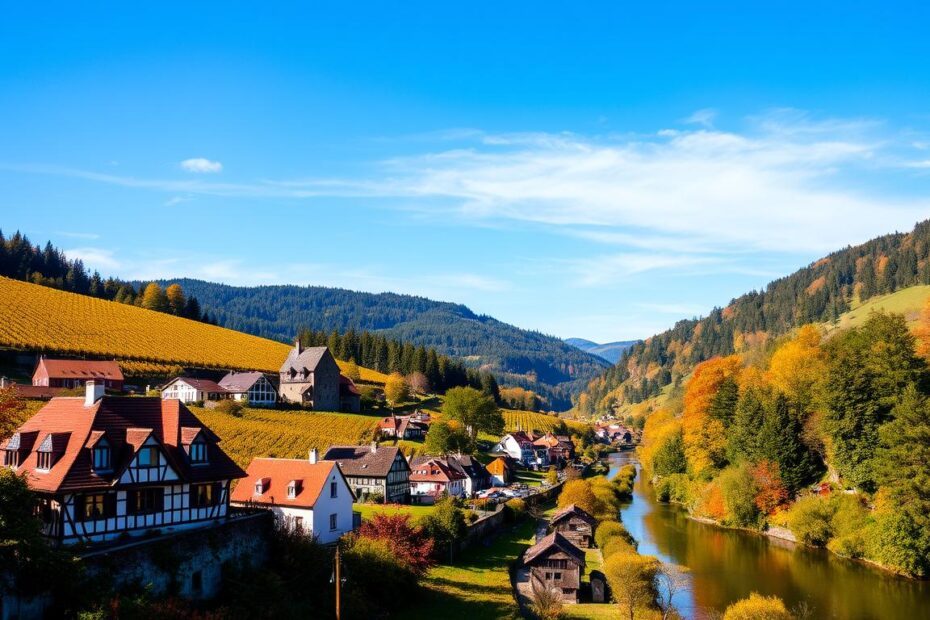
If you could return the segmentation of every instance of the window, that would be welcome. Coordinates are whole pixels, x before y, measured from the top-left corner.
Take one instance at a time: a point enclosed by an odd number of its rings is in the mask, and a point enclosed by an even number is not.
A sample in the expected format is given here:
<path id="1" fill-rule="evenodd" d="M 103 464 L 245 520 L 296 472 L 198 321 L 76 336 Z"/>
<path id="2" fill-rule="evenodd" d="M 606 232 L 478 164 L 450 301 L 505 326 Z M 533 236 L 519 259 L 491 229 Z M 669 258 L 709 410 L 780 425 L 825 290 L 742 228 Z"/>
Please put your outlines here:
<path id="1" fill-rule="evenodd" d="M 111 451 L 109 445 L 104 441 L 100 441 L 93 449 L 93 469 L 99 471 L 107 471 L 111 469 Z"/>
<path id="2" fill-rule="evenodd" d="M 337 529 L 337 514 L 331 514 L 329 518 L 329 520 L 330 530 L 333 531 Z"/>
<path id="3" fill-rule="evenodd" d="M 192 592 L 198 594 L 202 593 L 203 586 L 202 579 L 202 571 L 194 571 L 191 576 L 191 588 Z"/>
<path id="4" fill-rule="evenodd" d="M 160 487 L 155 488 L 146 488 L 128 491 L 126 506 L 127 514 L 148 514 L 162 511 L 164 504 L 164 489 Z"/>
<path id="5" fill-rule="evenodd" d="M 200 440 L 196 440 L 189 446 L 189 456 L 192 464 L 203 464 L 207 463 L 207 446 L 205 441 Z"/>
<path id="6" fill-rule="evenodd" d="M 48 471 L 51 469 L 53 462 L 53 454 L 50 452 L 37 452 L 37 469 L 40 470 Z"/>
<path id="7" fill-rule="evenodd" d="M 75 508 L 75 516 L 78 521 L 90 521 L 115 516 L 115 505 L 113 494 L 95 493 L 76 497 Z"/>
<path id="8" fill-rule="evenodd" d="M 335 498 L 337 497 L 338 485 L 336 481 L 330 483 L 330 496 L 331 498 Z"/>
<path id="9" fill-rule="evenodd" d="M 297 492 L 297 484 L 294 480 L 287 486 L 287 493 L 288 499 L 292 499 L 296 498 Z"/>
<path id="10" fill-rule="evenodd" d="M 255 483 L 255 490 L 254 494 L 257 495 L 262 495 L 264 492 L 264 480 L 260 480 Z"/>
<path id="11" fill-rule="evenodd" d="M 560 572 L 554 572 L 553 575 L 554 580 L 561 580 L 562 578 L 562 573 Z"/>
<path id="12" fill-rule="evenodd" d="M 297 516 L 298 517 L 294 517 L 294 529 L 298 531 L 303 529 L 303 517 Z"/>
<path id="13" fill-rule="evenodd" d="M 197 484 L 190 487 L 190 507 L 195 508 L 199 508 L 215 506 L 219 503 L 220 491 L 217 484 Z"/>
<path id="14" fill-rule="evenodd" d="M 4 465 L 11 467 L 19 467 L 19 454 L 18 450 L 5 450 L 4 457 Z"/>
<path id="15" fill-rule="evenodd" d="M 153 446 L 145 446 L 138 450 L 136 461 L 138 467 L 156 467 L 158 464 L 158 450 Z"/>

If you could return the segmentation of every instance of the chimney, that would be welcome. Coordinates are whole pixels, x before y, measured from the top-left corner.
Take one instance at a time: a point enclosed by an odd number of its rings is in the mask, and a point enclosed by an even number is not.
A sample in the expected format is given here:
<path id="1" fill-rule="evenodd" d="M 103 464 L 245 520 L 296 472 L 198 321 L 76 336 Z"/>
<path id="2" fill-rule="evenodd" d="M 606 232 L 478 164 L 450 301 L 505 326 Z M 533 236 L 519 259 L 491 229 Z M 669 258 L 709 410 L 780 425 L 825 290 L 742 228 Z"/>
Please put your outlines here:
<path id="1" fill-rule="evenodd" d="M 102 398 L 105 392 L 105 385 L 103 381 L 88 380 L 86 383 L 85 399 L 84 406 L 87 407 L 93 406 L 96 402 Z"/>
<path id="2" fill-rule="evenodd" d="M 7 387 L 7 377 L 3 376 L 4 377 L 0 377 L 0 389 L 3 389 Z"/>
<path id="3" fill-rule="evenodd" d="M 299 356 L 302 352 L 304 350 L 302 349 L 302 345 L 299 338 L 296 338 L 294 344 L 296 352 Z"/>
<path id="4" fill-rule="evenodd" d="M 318 461 L 318 451 L 315 447 L 309 451 L 309 455 L 308 459 L 311 464 L 316 464 Z"/>
<path id="5" fill-rule="evenodd" d="M 378 446 L 378 445 L 377 441 L 372 441 L 370 447 L 370 451 L 372 454 L 376 453 Z"/>

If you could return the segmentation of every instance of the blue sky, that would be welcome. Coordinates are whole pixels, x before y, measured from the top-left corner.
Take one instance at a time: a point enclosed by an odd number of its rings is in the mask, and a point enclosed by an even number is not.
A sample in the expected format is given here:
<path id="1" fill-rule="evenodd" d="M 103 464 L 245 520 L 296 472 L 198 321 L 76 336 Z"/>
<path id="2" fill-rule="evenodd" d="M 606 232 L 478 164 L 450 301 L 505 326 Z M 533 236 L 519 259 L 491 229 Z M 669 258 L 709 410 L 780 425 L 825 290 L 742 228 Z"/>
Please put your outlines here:
<path id="1" fill-rule="evenodd" d="M 25 3 L 6 6 L 0 37 L 0 228 L 50 240 L 106 274 L 138 279 L 189 276 L 237 284 L 292 283 L 411 293 L 458 302 L 524 327 L 601 341 L 646 337 L 837 249 L 930 218 L 930 46 L 928 9 L 917 3 L 759 3 L 512 3 L 283 3 L 271 8 L 252 3 L 130 5 Z"/>

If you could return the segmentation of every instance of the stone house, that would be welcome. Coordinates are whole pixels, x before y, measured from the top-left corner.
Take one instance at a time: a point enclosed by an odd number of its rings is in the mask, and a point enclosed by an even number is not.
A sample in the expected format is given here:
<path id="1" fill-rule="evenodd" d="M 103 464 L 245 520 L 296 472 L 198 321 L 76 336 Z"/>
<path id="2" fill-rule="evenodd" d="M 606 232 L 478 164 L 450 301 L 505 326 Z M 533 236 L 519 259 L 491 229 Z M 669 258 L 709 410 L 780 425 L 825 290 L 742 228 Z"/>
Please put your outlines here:
<path id="1" fill-rule="evenodd" d="M 300 404 L 319 411 L 338 411 L 340 407 L 340 370 L 335 359 L 327 347 L 317 347 L 303 348 L 298 340 L 280 369 L 279 393 L 282 400 L 289 403 Z"/>

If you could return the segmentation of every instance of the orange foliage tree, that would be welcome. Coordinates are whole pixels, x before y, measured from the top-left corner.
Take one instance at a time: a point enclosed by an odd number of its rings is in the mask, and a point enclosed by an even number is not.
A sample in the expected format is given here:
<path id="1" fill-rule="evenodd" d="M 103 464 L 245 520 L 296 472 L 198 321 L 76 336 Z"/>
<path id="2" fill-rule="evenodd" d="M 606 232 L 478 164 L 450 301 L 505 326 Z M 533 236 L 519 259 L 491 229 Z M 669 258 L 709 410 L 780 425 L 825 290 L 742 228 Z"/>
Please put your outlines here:
<path id="1" fill-rule="evenodd" d="M 682 422 L 686 458 L 692 474 L 699 476 L 725 464 L 726 440 L 725 428 L 722 421 L 708 415 L 708 408 L 723 382 L 729 378 L 738 382 L 742 367 L 739 356 L 733 356 L 712 358 L 698 365 L 685 389 Z"/>
<path id="2" fill-rule="evenodd" d="M 788 502 L 789 495 L 780 475 L 778 464 L 767 460 L 762 460 L 752 468 L 751 473 L 758 489 L 755 498 L 755 504 L 763 514 L 771 514 Z"/>
<path id="3" fill-rule="evenodd" d="M 928 298 L 925 303 L 921 312 L 918 323 L 913 330 L 916 341 L 916 350 L 917 354 L 926 359 L 930 359 L 930 298 Z"/>

